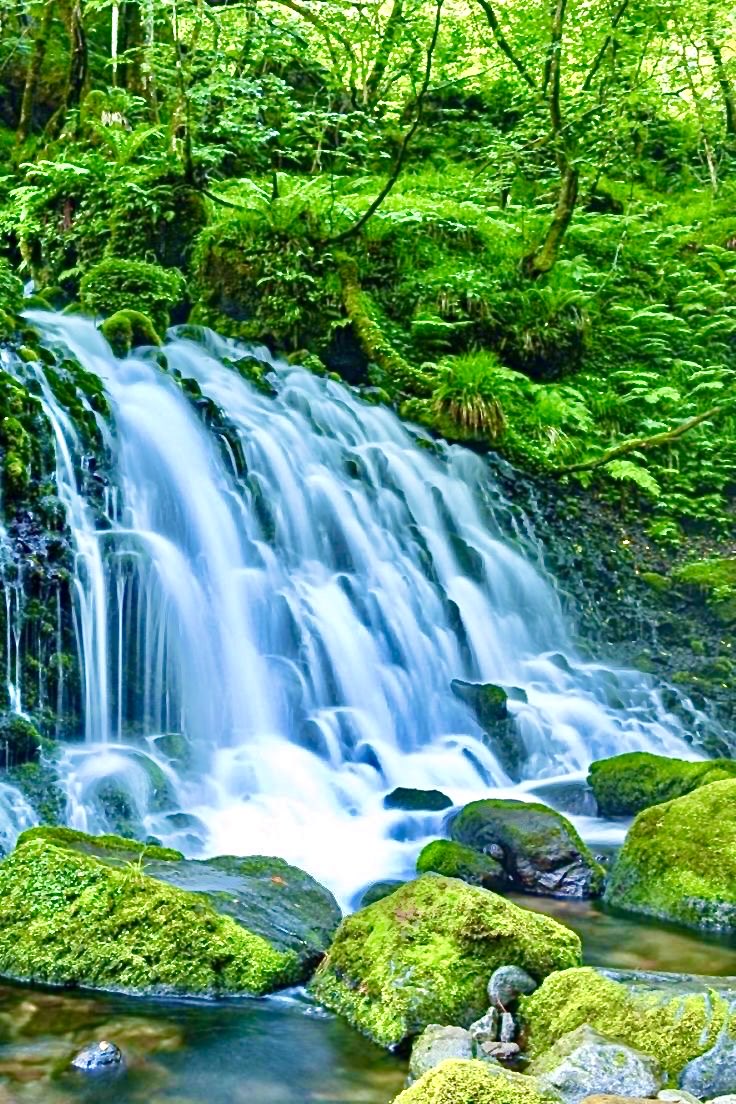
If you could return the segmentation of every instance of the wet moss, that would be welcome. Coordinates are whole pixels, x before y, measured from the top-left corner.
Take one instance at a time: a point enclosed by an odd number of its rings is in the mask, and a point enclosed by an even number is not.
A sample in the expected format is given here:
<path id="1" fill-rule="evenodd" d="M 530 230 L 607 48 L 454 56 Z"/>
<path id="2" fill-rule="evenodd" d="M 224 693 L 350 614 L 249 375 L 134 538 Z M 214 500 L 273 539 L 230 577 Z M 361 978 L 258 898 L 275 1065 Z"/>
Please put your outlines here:
<path id="1" fill-rule="evenodd" d="M 176 850 L 138 842 L 121 836 L 111 834 L 95 836 L 67 827 L 34 827 L 23 832 L 18 839 L 18 846 L 38 840 L 45 841 L 58 847 L 76 851 L 83 854 L 100 858 L 133 855 L 149 860 L 177 862 L 183 859 L 182 853 Z"/>
<path id="2" fill-rule="evenodd" d="M 665 804 L 657 805 L 640 813 L 631 828 L 611 874 L 605 896 L 606 902 L 627 911 L 664 919 L 697 929 L 736 933 L 736 779 L 713 782 Z"/>
<path id="3" fill-rule="evenodd" d="M 724 759 L 701 762 L 690 762 L 642 752 L 631 752 L 595 762 L 591 765 L 588 780 L 595 796 L 600 814 L 604 816 L 632 816 L 645 809 L 682 796 L 704 785 L 736 776 L 736 762 Z"/>
<path id="4" fill-rule="evenodd" d="M 345 919 L 312 985 L 315 997 L 328 1008 L 346 1017 L 353 1025 L 382 1045 L 393 1046 L 432 1023 L 468 1025 L 487 1011 L 487 980 L 497 966 L 513 961 L 538 978 L 579 962 L 581 950 L 578 936 L 553 920 L 523 909 L 491 892 L 448 878 L 428 874 L 399 888 L 396 892 Z"/>
<path id="5" fill-rule="evenodd" d="M 296 954 L 277 951 L 266 941 L 215 910 L 206 898 L 147 876 L 142 861 L 115 867 L 68 845 L 81 835 L 45 829 L 25 833 L 15 850 L 0 866 L 0 973 L 7 977 L 43 983 L 85 986 L 136 993 L 157 993 L 220 996 L 230 994 L 259 995 L 291 983 L 297 974 Z M 130 841 L 114 840 L 115 851 L 131 848 Z M 135 848 L 144 858 L 160 850 Z"/>
<path id="6" fill-rule="evenodd" d="M 521 1000 L 520 1013 L 525 1028 L 529 1057 L 535 1058 L 543 1054 L 563 1036 L 586 1023 L 608 1037 L 627 1044 L 643 1052 L 657 1057 L 668 1081 L 673 1083 L 687 1062 L 711 1048 L 728 1018 L 728 1002 L 714 991 L 673 994 L 672 989 L 661 991 L 635 991 L 589 967 L 561 971 L 546 979 L 535 993 Z"/>
<path id="7" fill-rule="evenodd" d="M 94 266 L 83 278 L 80 285 L 81 302 L 83 309 L 97 316 L 109 316 L 121 311 L 140 312 L 149 316 L 156 332 L 164 332 L 170 323 L 171 311 L 182 303 L 185 297 L 185 284 L 181 273 L 177 270 L 137 261 L 128 261 L 111 257 Z"/>
<path id="8" fill-rule="evenodd" d="M 65 793 L 59 784 L 56 770 L 52 762 L 43 759 L 39 761 L 26 762 L 10 769 L 8 776 L 9 781 L 21 791 L 34 810 L 42 825 L 59 825 L 64 819 L 67 801 Z"/>
<path id="9" fill-rule="evenodd" d="M 430 842 L 423 848 L 417 860 L 416 869 L 419 874 L 432 872 L 459 879 L 473 885 L 483 886 L 487 888 L 500 888 L 507 881 L 501 864 L 489 856 L 458 843 L 448 840 L 441 839 Z"/>
<path id="10" fill-rule="evenodd" d="M 736 558 L 728 557 L 704 560 L 687 564 L 677 569 L 673 574 L 674 580 L 704 595 L 711 609 L 724 624 L 736 623 Z"/>
<path id="11" fill-rule="evenodd" d="M 534 1078 L 494 1067 L 485 1062 L 473 1060 L 450 1059 L 429 1071 L 396 1098 L 393 1104 L 540 1104 L 547 1098 Z"/>
<path id="12" fill-rule="evenodd" d="M 100 328 L 102 334 L 108 342 L 114 354 L 119 357 L 123 357 L 129 354 L 132 348 L 139 346 L 161 346 L 161 340 L 150 318 L 146 315 L 139 311 L 126 309 L 117 311 L 103 322 Z"/>

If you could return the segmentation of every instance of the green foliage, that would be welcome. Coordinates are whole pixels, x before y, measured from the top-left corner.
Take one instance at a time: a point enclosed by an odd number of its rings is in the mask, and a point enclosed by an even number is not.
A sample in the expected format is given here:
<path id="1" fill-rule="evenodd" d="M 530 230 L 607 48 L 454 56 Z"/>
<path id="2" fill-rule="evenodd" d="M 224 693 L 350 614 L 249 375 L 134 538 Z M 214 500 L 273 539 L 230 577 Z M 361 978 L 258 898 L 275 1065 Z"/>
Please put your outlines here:
<path id="1" fill-rule="evenodd" d="M 21 281 L 13 272 L 7 261 L 0 257 L 0 310 L 12 315 L 20 309 L 23 293 L 23 289 Z"/>
<path id="2" fill-rule="evenodd" d="M 93 267 L 83 279 L 80 286 L 81 301 L 83 308 L 98 316 L 110 316 L 122 311 L 133 311 L 136 315 L 148 314 L 156 330 L 164 331 L 168 327 L 171 311 L 182 303 L 185 293 L 184 279 L 179 272 L 143 262 L 127 261 L 116 258 L 110 258 Z"/>
<path id="3" fill-rule="evenodd" d="M 494 358 L 486 354 L 455 358 L 440 367 L 433 396 L 434 407 L 440 418 L 450 418 L 468 436 L 489 438 L 492 442 L 499 439 L 505 430 L 505 417 L 498 393 L 499 389 L 497 378 L 502 374 L 499 365 L 494 362 Z"/>

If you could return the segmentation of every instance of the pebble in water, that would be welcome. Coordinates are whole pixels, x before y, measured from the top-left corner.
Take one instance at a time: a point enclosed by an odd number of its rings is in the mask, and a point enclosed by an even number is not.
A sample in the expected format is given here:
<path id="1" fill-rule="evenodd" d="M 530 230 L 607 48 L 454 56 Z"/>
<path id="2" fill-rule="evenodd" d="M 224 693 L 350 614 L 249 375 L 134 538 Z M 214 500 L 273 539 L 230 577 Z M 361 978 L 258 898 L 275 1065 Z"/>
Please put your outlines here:
<path id="1" fill-rule="evenodd" d="M 97 1043 L 90 1044 L 82 1049 L 72 1060 L 71 1066 L 83 1072 L 92 1073 L 120 1071 L 124 1064 L 122 1052 L 114 1043 L 104 1040 Z"/>

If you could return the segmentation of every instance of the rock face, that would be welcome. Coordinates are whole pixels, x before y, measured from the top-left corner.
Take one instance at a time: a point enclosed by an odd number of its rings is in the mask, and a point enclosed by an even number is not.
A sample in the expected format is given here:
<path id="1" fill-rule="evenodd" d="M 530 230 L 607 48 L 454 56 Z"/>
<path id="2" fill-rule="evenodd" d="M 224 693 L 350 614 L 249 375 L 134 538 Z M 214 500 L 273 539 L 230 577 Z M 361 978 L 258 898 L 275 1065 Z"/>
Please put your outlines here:
<path id="1" fill-rule="evenodd" d="M 341 915 L 331 895 L 304 873 L 276 859 L 226 857 L 205 862 L 186 861 L 177 851 L 141 845 L 114 836 L 92 837 L 67 829 L 42 828 L 23 833 L 14 852 L 0 866 L 0 974 L 7 977 L 50 984 L 76 985 L 135 993 L 198 995 L 262 994 L 306 979 L 328 943 Z"/>
<path id="2" fill-rule="evenodd" d="M 656 1059 L 606 1037 L 586 1024 L 559 1039 L 552 1048 L 529 1068 L 529 1072 L 537 1076 L 541 1085 L 559 1095 L 566 1104 L 579 1104 L 590 1095 L 615 1093 L 624 1096 L 646 1098 L 653 1097 L 662 1086 L 662 1078 Z"/>
<path id="3" fill-rule="evenodd" d="M 714 782 L 736 777 L 736 761 L 721 759 L 702 762 L 689 762 L 643 752 L 631 752 L 598 761 L 591 765 L 588 780 L 594 794 L 601 816 L 632 816 L 648 808 L 685 795 L 700 787 Z"/>
<path id="4" fill-rule="evenodd" d="M 736 992 L 727 988 L 721 979 L 662 974 L 608 973 L 591 968 L 580 968 L 556 973 L 546 979 L 537 991 L 520 1002 L 520 1013 L 526 1032 L 528 1053 L 533 1060 L 544 1054 L 562 1037 L 586 1024 L 609 1038 L 658 1059 L 665 1082 L 675 1085 L 687 1066 L 713 1050 L 728 1027 L 736 1001 Z"/>
<path id="5" fill-rule="evenodd" d="M 453 1059 L 473 1059 L 473 1040 L 469 1031 L 459 1027 L 434 1025 L 429 1025 L 415 1041 L 412 1048 L 409 1071 L 411 1078 L 417 1079 L 446 1060 Z"/>
<path id="6" fill-rule="evenodd" d="M 432 872 L 460 879 L 472 885 L 482 886 L 488 889 L 500 890 L 509 883 L 502 864 L 491 856 L 449 840 L 435 840 L 425 846 L 417 859 L 416 869 L 419 874 Z"/>
<path id="7" fill-rule="evenodd" d="M 383 803 L 385 808 L 390 809 L 425 812 L 442 811 L 452 806 L 453 802 L 448 796 L 438 790 L 426 790 L 398 787 L 386 796 Z"/>
<path id="8" fill-rule="evenodd" d="M 627 911 L 664 919 L 697 929 L 729 933 L 736 933 L 736 783 L 736 779 L 712 783 L 668 803 L 650 808 L 639 814 L 630 830 L 612 871 L 606 893 L 606 902 Z"/>
<path id="9" fill-rule="evenodd" d="M 585 898 L 599 896 L 603 888 L 603 870 L 571 824 L 560 814 L 540 804 L 500 799 L 489 799 L 474 802 L 464 807 L 452 821 L 449 831 L 453 840 L 481 852 L 497 855 L 499 847 L 502 854 L 501 862 L 511 884 L 522 891 L 538 895 Z"/>
<path id="10" fill-rule="evenodd" d="M 495 967 L 513 960 L 539 980 L 554 970 L 578 964 L 581 951 L 579 937 L 552 919 L 526 910 L 486 890 L 441 876 L 427 875 L 400 888 L 394 894 L 344 919 L 311 987 L 320 1003 L 346 1017 L 355 1027 L 384 1046 L 394 1046 L 423 1030 L 429 1023 L 468 1026 L 487 1011 L 486 985 Z"/>
<path id="11" fill-rule="evenodd" d="M 470 707 L 485 735 L 485 741 L 505 771 L 512 779 L 518 780 L 520 767 L 525 755 L 523 743 L 507 707 L 508 695 L 503 688 L 494 684 L 477 684 L 454 679 L 451 685 L 452 693 Z"/>
<path id="12" fill-rule="evenodd" d="M 431 1070 L 396 1098 L 393 1104 L 549 1104 L 549 1097 L 543 1093 L 534 1078 L 510 1072 L 482 1061 L 449 1060 Z"/>

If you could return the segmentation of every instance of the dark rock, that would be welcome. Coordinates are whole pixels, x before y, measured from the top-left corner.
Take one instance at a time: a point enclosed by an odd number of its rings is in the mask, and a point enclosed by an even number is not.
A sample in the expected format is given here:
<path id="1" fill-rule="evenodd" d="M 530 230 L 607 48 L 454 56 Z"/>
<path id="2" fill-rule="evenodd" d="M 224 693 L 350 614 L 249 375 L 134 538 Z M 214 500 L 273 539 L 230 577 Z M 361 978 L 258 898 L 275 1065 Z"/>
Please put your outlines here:
<path id="1" fill-rule="evenodd" d="M 502 687 L 492 684 L 478 684 L 453 679 L 451 686 L 453 693 L 471 709 L 484 733 L 486 743 L 508 775 L 517 781 L 520 776 L 520 766 L 526 754 L 513 717 L 509 714 L 507 704 L 509 696 Z"/>
<path id="2" fill-rule="evenodd" d="M 383 803 L 385 808 L 409 811 L 425 811 L 429 812 L 445 810 L 453 805 L 452 800 L 439 790 L 426 790 L 398 787 L 386 796 Z"/>
<path id="3" fill-rule="evenodd" d="M 503 866 L 512 884 L 523 892 L 547 896 L 588 898 L 600 895 L 603 889 L 603 870 L 574 828 L 561 814 L 540 804 L 503 799 L 487 799 L 468 804 L 453 819 L 450 826 L 451 839 L 488 854 L 489 848 L 501 847 L 503 852 Z"/>
<path id="4" fill-rule="evenodd" d="M 357 907 L 364 908 L 387 897 L 401 887 L 405 883 L 400 880 L 386 880 L 376 882 L 366 888 L 360 897 Z"/>
<path id="5" fill-rule="evenodd" d="M 518 1044 L 514 1042 L 502 1042 L 499 1041 L 480 1044 L 476 1049 L 476 1056 L 483 1059 L 502 1062 L 511 1060 L 517 1056 L 520 1052 L 520 1048 Z"/>
<path id="6" fill-rule="evenodd" d="M 599 811 L 593 791 L 585 781 L 568 781 L 543 782 L 534 787 L 533 796 L 554 809 L 564 814 L 578 816 L 597 816 Z"/>
<path id="7" fill-rule="evenodd" d="M 120 1072 L 124 1065 L 124 1060 L 121 1050 L 113 1043 L 106 1041 L 102 1041 L 85 1046 L 71 1061 L 71 1067 L 86 1073 L 96 1074 L 103 1073 Z"/>

